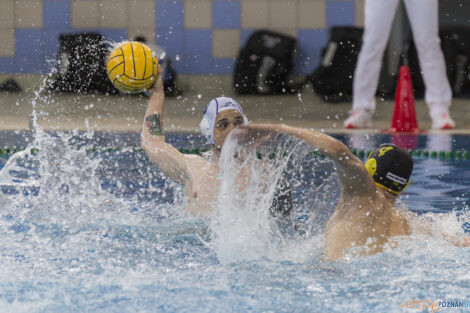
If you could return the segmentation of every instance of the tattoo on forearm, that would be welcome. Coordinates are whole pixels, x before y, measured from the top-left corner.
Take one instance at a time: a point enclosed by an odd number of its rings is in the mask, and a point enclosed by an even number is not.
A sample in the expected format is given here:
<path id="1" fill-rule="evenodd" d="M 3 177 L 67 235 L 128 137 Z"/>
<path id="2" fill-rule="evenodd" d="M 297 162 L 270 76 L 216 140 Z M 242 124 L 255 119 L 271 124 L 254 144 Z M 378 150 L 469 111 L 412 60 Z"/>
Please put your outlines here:
<path id="1" fill-rule="evenodd" d="M 156 113 L 155 114 L 149 115 L 145 118 L 145 120 L 147 127 L 149 131 L 152 135 L 161 136 L 163 135 L 163 131 L 161 127 L 160 115 Z"/>

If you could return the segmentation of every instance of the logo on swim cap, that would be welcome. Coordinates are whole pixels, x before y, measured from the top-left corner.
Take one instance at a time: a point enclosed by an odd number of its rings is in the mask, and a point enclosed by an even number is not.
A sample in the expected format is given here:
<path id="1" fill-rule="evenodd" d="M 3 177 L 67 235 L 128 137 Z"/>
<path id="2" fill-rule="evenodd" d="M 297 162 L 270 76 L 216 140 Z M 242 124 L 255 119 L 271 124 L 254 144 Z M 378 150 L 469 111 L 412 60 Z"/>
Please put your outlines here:
<path id="1" fill-rule="evenodd" d="M 393 150 L 393 147 L 383 147 L 385 148 L 381 148 L 379 151 L 379 157 L 383 156 L 387 151 Z"/>
<path id="2" fill-rule="evenodd" d="M 394 182 L 402 185 L 406 185 L 408 181 L 404 178 L 396 175 L 390 172 L 389 171 L 386 175 L 386 179 L 387 178 Z"/>
<path id="3" fill-rule="evenodd" d="M 246 116 L 245 116 L 241 107 L 234 99 L 226 97 L 221 97 L 213 99 L 209 102 L 204 111 L 203 118 L 200 124 L 201 131 L 206 138 L 209 143 L 215 145 L 213 137 L 213 132 L 216 118 L 219 113 L 226 110 L 235 110 L 239 112 L 242 116 L 244 125 L 248 123 Z"/>
<path id="4" fill-rule="evenodd" d="M 386 190 L 395 194 L 398 194 L 407 188 L 410 182 L 411 174 L 413 170 L 413 161 L 410 155 L 404 150 L 392 144 L 382 144 L 380 147 L 371 152 L 368 159 L 365 164 L 366 168 L 373 178 L 376 183 L 376 185 Z"/>

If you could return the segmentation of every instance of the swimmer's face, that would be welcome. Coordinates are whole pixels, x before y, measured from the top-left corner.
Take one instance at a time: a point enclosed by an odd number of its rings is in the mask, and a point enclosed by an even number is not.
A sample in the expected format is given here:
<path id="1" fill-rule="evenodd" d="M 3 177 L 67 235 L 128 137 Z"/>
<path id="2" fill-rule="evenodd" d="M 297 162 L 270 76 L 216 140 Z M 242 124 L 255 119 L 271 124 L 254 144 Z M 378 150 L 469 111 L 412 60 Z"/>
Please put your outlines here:
<path id="1" fill-rule="evenodd" d="M 213 135 L 215 144 L 218 148 L 222 147 L 224 143 L 226 138 L 230 132 L 238 126 L 243 124 L 243 117 L 239 111 L 235 110 L 224 110 L 217 115 L 215 122 Z"/>

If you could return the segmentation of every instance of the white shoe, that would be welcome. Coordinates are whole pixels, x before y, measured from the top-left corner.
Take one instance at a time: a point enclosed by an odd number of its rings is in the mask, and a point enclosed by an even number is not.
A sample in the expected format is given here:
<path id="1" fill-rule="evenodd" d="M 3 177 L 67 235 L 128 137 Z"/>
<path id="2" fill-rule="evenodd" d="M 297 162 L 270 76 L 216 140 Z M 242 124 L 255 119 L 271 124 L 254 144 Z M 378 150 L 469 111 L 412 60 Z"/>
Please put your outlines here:
<path id="1" fill-rule="evenodd" d="M 344 122 L 345 129 L 346 128 L 352 129 L 359 128 L 370 128 L 372 125 L 372 113 L 370 110 L 357 108 L 352 113 Z"/>
<path id="2" fill-rule="evenodd" d="M 455 124 L 454 120 L 450 117 L 449 112 L 442 112 L 442 113 L 432 116 L 432 128 L 435 129 L 442 129 L 440 130 L 447 129 L 453 129 L 455 128 Z"/>

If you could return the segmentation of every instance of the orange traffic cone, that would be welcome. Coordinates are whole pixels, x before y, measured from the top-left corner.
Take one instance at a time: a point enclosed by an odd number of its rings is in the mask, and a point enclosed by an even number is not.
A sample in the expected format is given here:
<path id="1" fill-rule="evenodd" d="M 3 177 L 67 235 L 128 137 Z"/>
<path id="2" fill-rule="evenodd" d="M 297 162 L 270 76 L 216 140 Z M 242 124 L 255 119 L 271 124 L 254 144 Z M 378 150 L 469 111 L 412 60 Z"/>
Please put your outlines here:
<path id="1" fill-rule="evenodd" d="M 413 90 L 410 70 L 408 66 L 404 65 L 400 67 L 400 71 L 398 81 L 395 98 L 395 103 L 394 112 L 390 129 L 388 130 L 391 132 L 419 132 L 418 127 L 415 110 Z"/>

